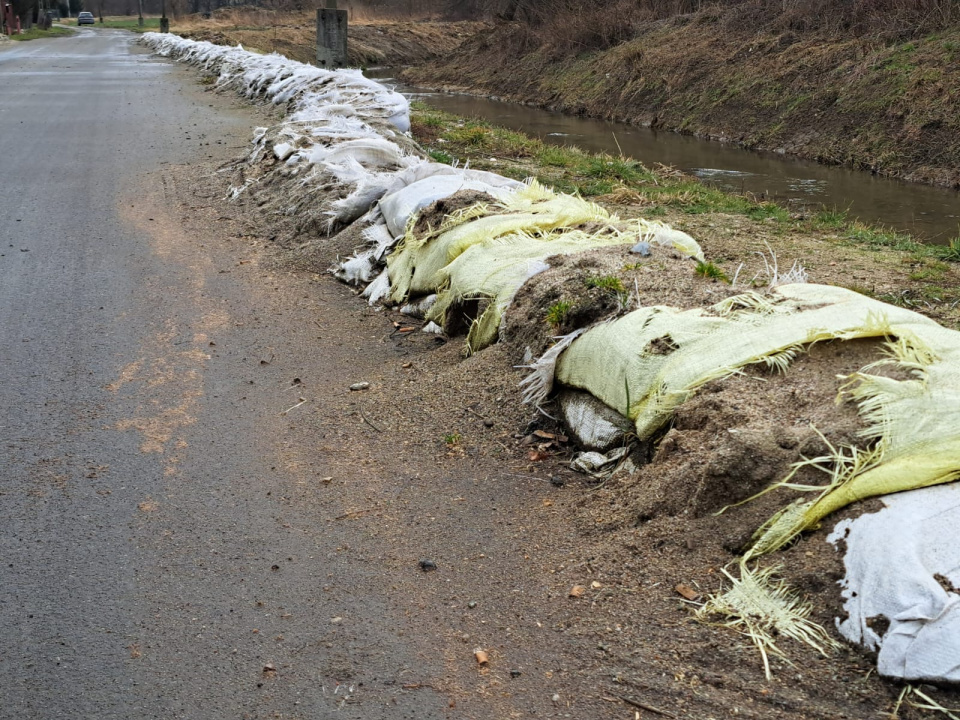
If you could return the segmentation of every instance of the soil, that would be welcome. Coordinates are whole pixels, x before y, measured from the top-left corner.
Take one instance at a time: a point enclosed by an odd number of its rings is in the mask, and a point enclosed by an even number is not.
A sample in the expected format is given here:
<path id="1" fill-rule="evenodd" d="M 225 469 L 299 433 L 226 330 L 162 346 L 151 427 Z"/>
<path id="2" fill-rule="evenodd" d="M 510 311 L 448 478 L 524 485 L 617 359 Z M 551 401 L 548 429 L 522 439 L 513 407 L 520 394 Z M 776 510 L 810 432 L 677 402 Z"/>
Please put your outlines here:
<path id="1" fill-rule="evenodd" d="M 451 717 L 650 717 L 859 718 L 891 711 L 901 687 L 877 677 L 872 658 L 850 647 L 826 658 L 793 642 L 781 643 L 794 665 L 773 659 L 774 679 L 766 682 L 758 654 L 746 638 L 729 629 L 695 623 L 691 603 L 673 589 L 681 583 L 695 590 L 698 602 L 723 586 L 721 569 L 733 560 L 744 539 L 792 495 L 783 489 L 716 517 L 714 512 L 786 474 L 791 463 L 826 449 L 811 424 L 833 443 L 857 442 L 858 418 L 850 405 L 836 405 L 837 374 L 850 373 L 878 356 L 875 342 L 826 343 L 816 346 L 784 376 L 755 370 L 710 385 L 684 406 L 639 470 L 598 483 L 567 469 L 573 451 L 552 420 L 519 402 L 517 355 L 548 343 L 542 310 L 559 292 L 584 308 L 578 324 L 616 310 L 616 300 L 583 282 L 584 275 L 613 273 L 648 299 L 685 306 L 714 302 L 732 292 L 728 286 L 694 275 L 690 262 L 661 249 L 645 259 L 612 249 L 564 259 L 521 291 L 507 319 L 507 341 L 463 360 L 461 339 L 403 331 L 418 324 L 390 309 L 372 308 L 324 270 L 361 243 L 353 226 L 328 239 L 303 229 L 289 216 L 264 213 L 253 194 L 226 202 L 228 178 L 201 164 L 170 170 L 173 198 L 191 235 L 235 252 L 238 272 L 277 288 L 279 308 L 315 304 L 316 338 L 300 348 L 304 368 L 355 353 L 363 375 L 344 373 L 313 408 L 292 421 L 282 440 L 292 467 L 323 465 L 330 476 L 293 483 L 282 494 L 357 539 L 343 546 L 342 561 L 367 564 L 389 584 L 394 602 L 404 604 L 425 653 L 444 659 L 445 670 L 435 676 L 410 675 L 410 690 L 442 694 L 449 702 Z M 816 602 L 815 620 L 831 630 L 839 609 L 840 553 L 823 541 L 832 521 L 773 558 L 793 587 Z M 473 654 L 478 647 L 490 654 L 490 664 L 478 666 Z M 346 653 L 337 671 L 349 676 L 352 661 Z M 902 707 L 901 718 L 921 717 L 921 711 Z M 825 476 L 808 470 L 801 479 L 821 482 Z M 957 702 L 950 692 L 936 693 L 945 705 Z M 350 392 L 349 384 L 368 381 L 368 390 Z M 437 571 L 423 572 L 421 559 L 435 563 Z M 875 509 L 865 502 L 844 516 Z M 576 584 L 586 589 L 578 598 L 569 595 Z"/>
<path id="2" fill-rule="evenodd" d="M 570 55 L 536 39 L 521 25 L 501 24 L 472 38 L 449 57 L 406 70 L 403 78 L 420 87 L 495 96 L 560 111 L 644 125 L 866 170 L 893 177 L 960 188 L 960 125 L 955 88 L 960 70 L 960 29 L 910 40 L 885 41 L 872 36 L 861 38 L 801 35 L 781 29 L 755 29 L 751 21 L 738 28 L 732 9 L 709 8 L 643 26 L 635 38 L 607 50 Z"/>

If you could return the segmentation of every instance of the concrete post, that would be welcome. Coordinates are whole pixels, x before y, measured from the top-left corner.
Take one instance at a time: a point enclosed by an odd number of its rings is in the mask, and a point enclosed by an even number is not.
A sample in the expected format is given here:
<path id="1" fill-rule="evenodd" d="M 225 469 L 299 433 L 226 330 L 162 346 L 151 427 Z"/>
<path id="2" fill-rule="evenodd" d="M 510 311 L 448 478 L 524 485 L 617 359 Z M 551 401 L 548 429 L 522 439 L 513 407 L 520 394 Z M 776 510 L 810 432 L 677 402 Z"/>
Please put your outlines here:
<path id="1" fill-rule="evenodd" d="M 327 8 L 317 9 L 316 44 L 316 57 L 317 65 L 323 68 L 333 69 L 347 66 L 347 42 L 348 14 L 346 10 L 337 10 L 336 5 L 336 0 L 327 0 Z"/>

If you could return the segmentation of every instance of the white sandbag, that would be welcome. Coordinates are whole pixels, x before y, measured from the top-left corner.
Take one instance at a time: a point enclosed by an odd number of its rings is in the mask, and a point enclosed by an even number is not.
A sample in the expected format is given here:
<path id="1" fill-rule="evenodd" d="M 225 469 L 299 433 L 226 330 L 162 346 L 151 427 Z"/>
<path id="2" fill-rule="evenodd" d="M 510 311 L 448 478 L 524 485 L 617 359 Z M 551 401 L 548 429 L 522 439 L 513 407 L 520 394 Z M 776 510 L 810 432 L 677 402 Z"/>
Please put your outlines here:
<path id="1" fill-rule="evenodd" d="M 383 270 L 363 291 L 362 296 L 368 300 L 369 305 L 375 305 L 382 301 L 389 293 L 390 289 L 390 284 L 387 271 Z"/>
<path id="2" fill-rule="evenodd" d="M 415 302 L 411 302 L 404 305 L 400 308 L 400 313 L 419 319 L 423 319 L 427 313 L 437 301 L 437 294 L 433 293 Z"/>
<path id="3" fill-rule="evenodd" d="M 570 466 L 572 470 L 592 475 L 598 475 L 615 469 L 615 465 L 629 454 L 629 447 L 623 446 L 605 454 L 594 451 L 579 453 L 573 459 Z"/>
<path id="4" fill-rule="evenodd" d="M 370 282 L 377 276 L 376 263 L 373 250 L 367 250 L 352 257 L 334 266 L 331 270 L 334 276 L 346 283 L 355 285 Z"/>
<path id="5" fill-rule="evenodd" d="M 845 638 L 870 650 L 878 650 L 878 670 L 881 675 L 902 680 L 960 683 L 960 595 L 954 588 L 960 588 L 960 483 L 951 483 L 882 497 L 886 507 L 878 512 L 839 522 L 827 540 L 836 544 L 843 540 L 847 550 L 844 559 L 846 575 L 841 584 L 848 618 L 836 624 Z"/>
<path id="6" fill-rule="evenodd" d="M 380 199 L 379 206 L 389 229 L 396 236 L 402 235 L 410 218 L 420 210 L 438 200 L 449 197 L 463 190 L 473 190 L 487 193 L 495 197 L 500 197 L 511 190 L 477 180 L 470 180 L 462 174 L 435 175 L 413 183 Z"/>
<path id="7" fill-rule="evenodd" d="M 374 249 L 374 255 L 377 260 L 381 260 L 388 250 L 393 248 L 397 241 L 390 233 L 384 222 L 379 222 L 364 229 L 361 233 L 361 237 L 369 243 Z"/>
<path id="8" fill-rule="evenodd" d="M 618 445 L 622 445 L 625 437 L 633 431 L 633 425 L 631 421 L 613 409 L 605 405 L 588 393 L 580 391 L 564 390 L 558 394 L 557 399 L 564 425 L 577 444 L 585 449 L 604 453 Z"/>

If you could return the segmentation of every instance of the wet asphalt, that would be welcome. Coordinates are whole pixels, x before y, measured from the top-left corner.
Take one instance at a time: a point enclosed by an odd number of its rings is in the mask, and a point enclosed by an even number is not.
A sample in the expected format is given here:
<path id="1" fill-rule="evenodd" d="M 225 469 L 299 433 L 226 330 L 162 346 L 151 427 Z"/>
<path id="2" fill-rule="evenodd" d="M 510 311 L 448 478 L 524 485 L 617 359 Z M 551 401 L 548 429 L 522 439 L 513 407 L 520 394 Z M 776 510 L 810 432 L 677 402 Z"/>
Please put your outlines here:
<path id="1" fill-rule="evenodd" d="M 193 73 L 150 55 L 121 31 L 84 30 L 70 38 L 6 44 L 0 49 L 0 531 L 0 718 L 424 718 L 446 716 L 441 695 L 401 693 L 402 683 L 432 661 L 402 632 L 372 570 L 345 566 L 336 553 L 344 539 L 328 535 L 307 512 L 274 496 L 266 479 L 278 473 L 275 448 L 269 446 L 262 405 L 287 402 L 252 386 L 250 364 L 284 341 L 282 324 L 256 334 L 257 299 L 239 278 L 217 272 L 215 261 L 186 262 L 163 244 L 176 213 L 155 198 L 139 200 L 142 178 L 196 158 L 229 160 L 248 142 L 255 120 L 239 102 L 203 92 Z M 335 581 L 351 593 L 325 593 Z"/>

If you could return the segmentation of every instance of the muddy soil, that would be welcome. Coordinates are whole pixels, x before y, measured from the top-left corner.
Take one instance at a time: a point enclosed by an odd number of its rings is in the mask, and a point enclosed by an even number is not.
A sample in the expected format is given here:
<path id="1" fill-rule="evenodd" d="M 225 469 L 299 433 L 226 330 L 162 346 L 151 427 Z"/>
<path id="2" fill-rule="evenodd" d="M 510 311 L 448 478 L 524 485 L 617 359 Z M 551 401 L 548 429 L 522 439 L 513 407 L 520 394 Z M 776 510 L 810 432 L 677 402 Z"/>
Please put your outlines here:
<path id="1" fill-rule="evenodd" d="M 693 275 L 688 261 L 662 253 L 645 261 L 662 269 L 659 276 L 625 255 L 611 252 L 569 259 L 524 288 L 507 320 L 507 341 L 464 360 L 462 340 L 419 333 L 416 322 L 389 309 L 371 308 L 324 270 L 361 243 L 350 230 L 331 238 L 299 234 L 293 219 L 263 213 L 252 197 L 226 203 L 228 177 L 200 164 L 175 170 L 176 201 L 192 234 L 236 254 L 236 271 L 274 286 L 279 298 L 299 307 L 304 297 L 317 301 L 315 339 L 303 343 L 300 380 L 309 391 L 308 368 L 330 354 L 364 356 L 363 375 L 345 373 L 327 403 L 307 406 L 291 421 L 282 441 L 296 467 L 308 468 L 322 458 L 328 473 L 283 489 L 290 502 L 316 509 L 332 527 L 347 525 L 355 540 L 341 554 L 381 574 L 406 612 L 426 654 L 443 658 L 444 671 L 428 676 L 412 673 L 409 692 L 440 693 L 447 699 L 451 717 L 650 717 L 859 718 L 890 711 L 901 688 L 877 677 L 872 659 L 852 648 L 824 657 L 792 642 L 783 645 L 794 665 L 773 659 L 774 680 L 765 681 L 758 654 L 746 638 L 727 628 L 697 624 L 691 617 L 696 602 L 722 586 L 722 571 L 751 532 L 792 495 L 782 490 L 716 517 L 712 513 L 786 474 L 791 463 L 826 449 L 813 427 L 822 428 L 831 443 L 857 441 L 858 418 L 850 405 L 836 405 L 837 375 L 852 372 L 878 356 L 875 343 L 821 344 L 799 360 L 789 376 L 754 371 L 711 385 L 685 406 L 640 470 L 598 483 L 566 469 L 573 450 L 568 443 L 543 438 L 561 430 L 551 419 L 521 404 L 517 384 L 524 372 L 513 367 L 526 347 L 543 348 L 552 329 L 537 318 L 562 286 L 578 287 L 576 298 L 592 321 L 613 310 L 614 300 L 570 281 L 570 275 L 617 272 L 625 279 L 655 277 L 642 291 L 665 302 L 694 304 L 730 293 L 728 287 Z M 820 603 L 815 618 L 830 629 L 839 607 L 840 555 L 824 541 L 829 524 L 776 556 L 791 584 Z M 680 583 L 696 590 L 693 605 L 673 589 Z M 478 665 L 474 650 L 487 651 L 490 663 Z M 901 717 L 921 717 L 919 711 L 904 707 Z M 367 390 L 349 391 L 356 382 L 370 383 Z M 822 482 L 811 469 L 803 480 Z M 956 699 L 941 692 L 945 705 Z"/>

